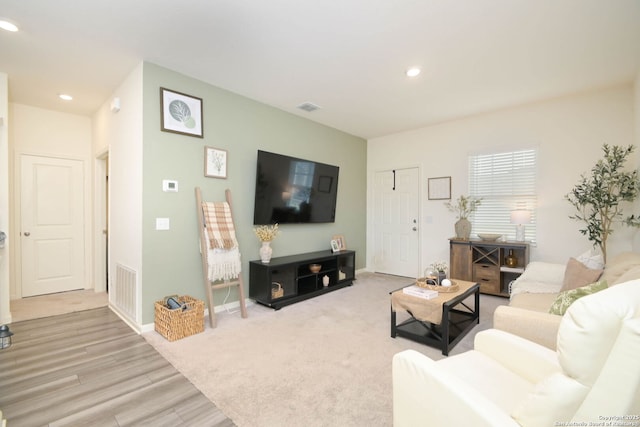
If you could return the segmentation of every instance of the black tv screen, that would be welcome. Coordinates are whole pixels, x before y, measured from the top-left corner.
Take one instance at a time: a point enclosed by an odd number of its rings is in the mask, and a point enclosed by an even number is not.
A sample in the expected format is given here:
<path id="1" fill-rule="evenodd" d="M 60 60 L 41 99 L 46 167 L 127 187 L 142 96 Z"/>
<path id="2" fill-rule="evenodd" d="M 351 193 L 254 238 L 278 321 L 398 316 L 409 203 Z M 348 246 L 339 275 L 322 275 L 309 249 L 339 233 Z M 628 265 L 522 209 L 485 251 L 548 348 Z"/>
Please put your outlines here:
<path id="1" fill-rule="evenodd" d="M 259 150 L 257 156 L 257 165 L 254 216 L 254 224 L 321 223 L 335 222 L 337 191 L 339 167 Z"/>

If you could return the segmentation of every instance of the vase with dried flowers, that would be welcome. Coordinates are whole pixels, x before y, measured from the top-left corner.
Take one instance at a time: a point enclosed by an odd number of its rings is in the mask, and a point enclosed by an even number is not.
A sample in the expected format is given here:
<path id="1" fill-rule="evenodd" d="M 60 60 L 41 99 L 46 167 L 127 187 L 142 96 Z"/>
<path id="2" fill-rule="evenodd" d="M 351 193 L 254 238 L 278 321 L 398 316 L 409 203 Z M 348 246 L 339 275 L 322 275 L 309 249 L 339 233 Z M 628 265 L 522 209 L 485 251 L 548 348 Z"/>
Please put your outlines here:
<path id="1" fill-rule="evenodd" d="M 460 195 L 460 197 L 454 203 L 446 202 L 445 205 L 449 210 L 449 211 L 457 213 L 458 220 L 455 224 L 456 238 L 465 240 L 469 239 L 471 231 L 471 223 L 468 219 L 468 216 L 475 212 L 480 204 L 482 199 L 469 196 Z"/>
<path id="2" fill-rule="evenodd" d="M 258 238 L 262 243 L 262 245 L 259 251 L 262 263 L 269 263 L 272 256 L 273 249 L 270 247 L 271 242 L 276 236 L 279 232 L 278 225 L 277 223 L 272 225 L 261 225 L 257 227 L 254 227 L 254 232 Z"/>

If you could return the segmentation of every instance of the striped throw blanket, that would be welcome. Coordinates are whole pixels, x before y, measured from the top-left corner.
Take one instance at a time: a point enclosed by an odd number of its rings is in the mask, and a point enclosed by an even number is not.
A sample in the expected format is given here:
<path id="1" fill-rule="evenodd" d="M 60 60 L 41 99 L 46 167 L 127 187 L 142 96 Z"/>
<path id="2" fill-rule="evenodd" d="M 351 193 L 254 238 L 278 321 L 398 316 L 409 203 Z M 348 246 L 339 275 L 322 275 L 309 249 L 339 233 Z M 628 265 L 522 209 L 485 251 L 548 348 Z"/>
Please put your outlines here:
<path id="1" fill-rule="evenodd" d="M 228 249 L 237 247 L 237 242 L 230 208 L 228 202 L 203 202 L 203 211 L 211 248 Z"/>
<path id="2" fill-rule="evenodd" d="M 205 222 L 205 235 L 209 245 L 207 252 L 208 278 L 211 281 L 228 280 L 237 278 L 241 272 L 241 259 L 229 205 L 225 202 L 203 202 L 202 205 Z"/>

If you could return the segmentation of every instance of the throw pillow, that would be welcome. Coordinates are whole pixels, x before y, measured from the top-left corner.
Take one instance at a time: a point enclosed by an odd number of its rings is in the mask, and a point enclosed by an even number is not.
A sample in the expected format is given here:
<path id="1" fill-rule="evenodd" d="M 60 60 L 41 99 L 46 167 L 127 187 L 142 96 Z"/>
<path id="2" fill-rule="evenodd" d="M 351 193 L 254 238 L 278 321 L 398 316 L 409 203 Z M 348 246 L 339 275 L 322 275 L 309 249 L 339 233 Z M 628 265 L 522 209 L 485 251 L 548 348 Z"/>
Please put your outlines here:
<path id="1" fill-rule="evenodd" d="M 584 296 L 592 294 L 605 289 L 608 287 L 606 281 L 599 281 L 594 283 L 574 289 L 568 290 L 560 293 L 549 310 L 549 313 L 559 315 L 564 315 L 569 306 L 578 299 Z"/>
<path id="2" fill-rule="evenodd" d="M 567 264 L 562 287 L 560 292 L 580 287 L 597 281 L 601 275 L 603 271 L 602 269 L 590 269 L 574 258 L 570 258 Z"/>
<path id="3" fill-rule="evenodd" d="M 593 253 L 590 249 L 584 253 L 580 255 L 575 257 L 578 261 L 585 265 L 587 268 L 594 269 L 604 269 L 604 259 L 601 254 Z"/>

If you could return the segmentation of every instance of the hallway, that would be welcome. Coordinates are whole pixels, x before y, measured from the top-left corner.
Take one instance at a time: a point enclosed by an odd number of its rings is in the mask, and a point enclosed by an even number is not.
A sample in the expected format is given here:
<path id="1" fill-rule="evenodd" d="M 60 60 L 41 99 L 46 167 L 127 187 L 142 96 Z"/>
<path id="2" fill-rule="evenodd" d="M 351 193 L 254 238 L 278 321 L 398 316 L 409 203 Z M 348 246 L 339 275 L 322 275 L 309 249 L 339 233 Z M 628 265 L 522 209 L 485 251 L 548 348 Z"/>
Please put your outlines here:
<path id="1" fill-rule="evenodd" d="M 108 306 L 108 294 L 105 292 L 96 292 L 92 289 L 87 289 L 30 297 L 21 299 L 11 300 L 10 307 L 12 319 L 12 323 L 57 315 L 70 313 Z"/>

